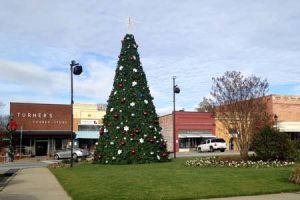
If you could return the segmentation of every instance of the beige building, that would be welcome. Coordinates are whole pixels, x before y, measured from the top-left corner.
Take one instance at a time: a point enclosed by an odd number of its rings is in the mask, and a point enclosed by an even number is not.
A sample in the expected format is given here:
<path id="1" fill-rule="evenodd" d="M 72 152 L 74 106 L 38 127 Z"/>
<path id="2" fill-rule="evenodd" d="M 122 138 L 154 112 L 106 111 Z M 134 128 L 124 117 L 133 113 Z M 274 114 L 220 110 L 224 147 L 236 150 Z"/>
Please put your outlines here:
<path id="1" fill-rule="evenodd" d="M 106 105 L 102 104 L 88 103 L 75 103 L 73 106 L 73 117 L 74 121 L 73 125 L 73 129 L 76 134 L 76 140 L 74 144 L 74 145 L 84 149 L 89 149 L 93 148 L 96 142 L 98 141 L 99 137 L 99 130 L 101 126 L 103 123 L 103 118 L 106 112 Z"/>
<path id="2" fill-rule="evenodd" d="M 280 132 L 284 132 L 289 134 L 292 140 L 298 140 L 300 143 L 300 96 L 286 95 L 280 95 L 272 94 L 265 97 L 264 98 L 267 104 L 267 111 L 270 115 L 272 117 L 273 125 L 276 129 L 277 127 Z M 236 140 L 237 134 L 233 131 L 227 130 L 221 122 L 216 118 L 216 136 L 225 139 L 226 142 L 229 148 L 233 150 L 238 150 Z"/>

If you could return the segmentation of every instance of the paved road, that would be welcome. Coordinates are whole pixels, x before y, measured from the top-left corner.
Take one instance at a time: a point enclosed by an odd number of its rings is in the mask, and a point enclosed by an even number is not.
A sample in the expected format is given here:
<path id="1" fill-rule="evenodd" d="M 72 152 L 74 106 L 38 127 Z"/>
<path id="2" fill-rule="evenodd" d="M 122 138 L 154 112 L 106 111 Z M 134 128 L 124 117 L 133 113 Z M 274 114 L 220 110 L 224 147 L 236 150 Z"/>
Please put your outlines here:
<path id="1" fill-rule="evenodd" d="M 30 168 L 41 167 L 45 167 L 52 163 L 54 163 L 59 162 L 55 160 L 37 161 L 28 161 L 24 160 L 26 161 L 12 162 L 8 163 L 4 163 L 0 164 L 0 171 L 11 169 L 21 169 Z"/>
<path id="2" fill-rule="evenodd" d="M 198 153 L 197 151 L 193 151 L 191 152 L 182 152 L 176 153 L 176 157 L 200 157 L 217 156 L 227 156 L 236 155 L 240 155 L 239 152 L 232 151 L 218 152 L 220 151 L 210 152 L 204 152 Z M 249 156 L 251 154 L 253 154 L 253 152 L 249 152 Z M 173 154 L 170 154 L 171 159 L 173 156 Z"/>

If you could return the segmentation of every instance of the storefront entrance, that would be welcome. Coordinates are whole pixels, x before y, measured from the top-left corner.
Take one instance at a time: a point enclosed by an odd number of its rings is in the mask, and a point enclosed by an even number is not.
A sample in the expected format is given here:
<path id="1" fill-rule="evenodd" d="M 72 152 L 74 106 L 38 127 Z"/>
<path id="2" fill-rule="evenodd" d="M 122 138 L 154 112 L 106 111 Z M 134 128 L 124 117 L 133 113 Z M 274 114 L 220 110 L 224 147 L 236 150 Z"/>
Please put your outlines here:
<path id="1" fill-rule="evenodd" d="M 48 141 L 36 141 L 36 147 L 35 152 L 36 150 L 36 156 L 45 156 L 47 155 L 48 145 Z"/>

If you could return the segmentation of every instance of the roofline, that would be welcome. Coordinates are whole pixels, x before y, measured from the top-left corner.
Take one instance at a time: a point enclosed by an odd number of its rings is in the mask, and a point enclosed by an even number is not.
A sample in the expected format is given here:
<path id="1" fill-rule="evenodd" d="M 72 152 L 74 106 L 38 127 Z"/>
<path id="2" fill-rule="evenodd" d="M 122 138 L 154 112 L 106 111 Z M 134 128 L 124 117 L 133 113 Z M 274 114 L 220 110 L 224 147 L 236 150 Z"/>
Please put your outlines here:
<path id="1" fill-rule="evenodd" d="M 208 113 L 213 114 L 213 112 L 205 112 L 191 111 L 174 111 L 177 113 Z M 166 114 L 158 117 L 163 117 L 168 116 L 173 114 L 173 112 L 169 114 Z"/>
<path id="2" fill-rule="evenodd" d="M 45 105 L 57 105 L 55 106 L 59 105 L 68 106 L 72 106 L 69 104 L 58 104 L 44 103 L 37 103 L 23 102 L 10 102 L 10 106 L 12 104 L 30 104 Z"/>

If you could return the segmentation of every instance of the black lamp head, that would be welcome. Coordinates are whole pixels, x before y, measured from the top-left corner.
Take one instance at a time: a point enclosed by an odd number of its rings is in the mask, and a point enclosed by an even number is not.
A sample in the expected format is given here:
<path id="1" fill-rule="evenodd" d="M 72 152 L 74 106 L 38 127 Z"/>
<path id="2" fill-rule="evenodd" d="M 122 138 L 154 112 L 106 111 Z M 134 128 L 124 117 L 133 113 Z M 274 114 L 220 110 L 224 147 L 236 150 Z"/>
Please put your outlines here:
<path id="1" fill-rule="evenodd" d="M 82 72 L 82 66 L 80 65 L 76 65 L 73 69 L 73 74 L 78 75 L 80 75 Z"/>
<path id="2" fill-rule="evenodd" d="M 180 93 L 180 89 L 176 84 L 174 87 L 174 93 L 178 93 L 176 94 Z"/>

